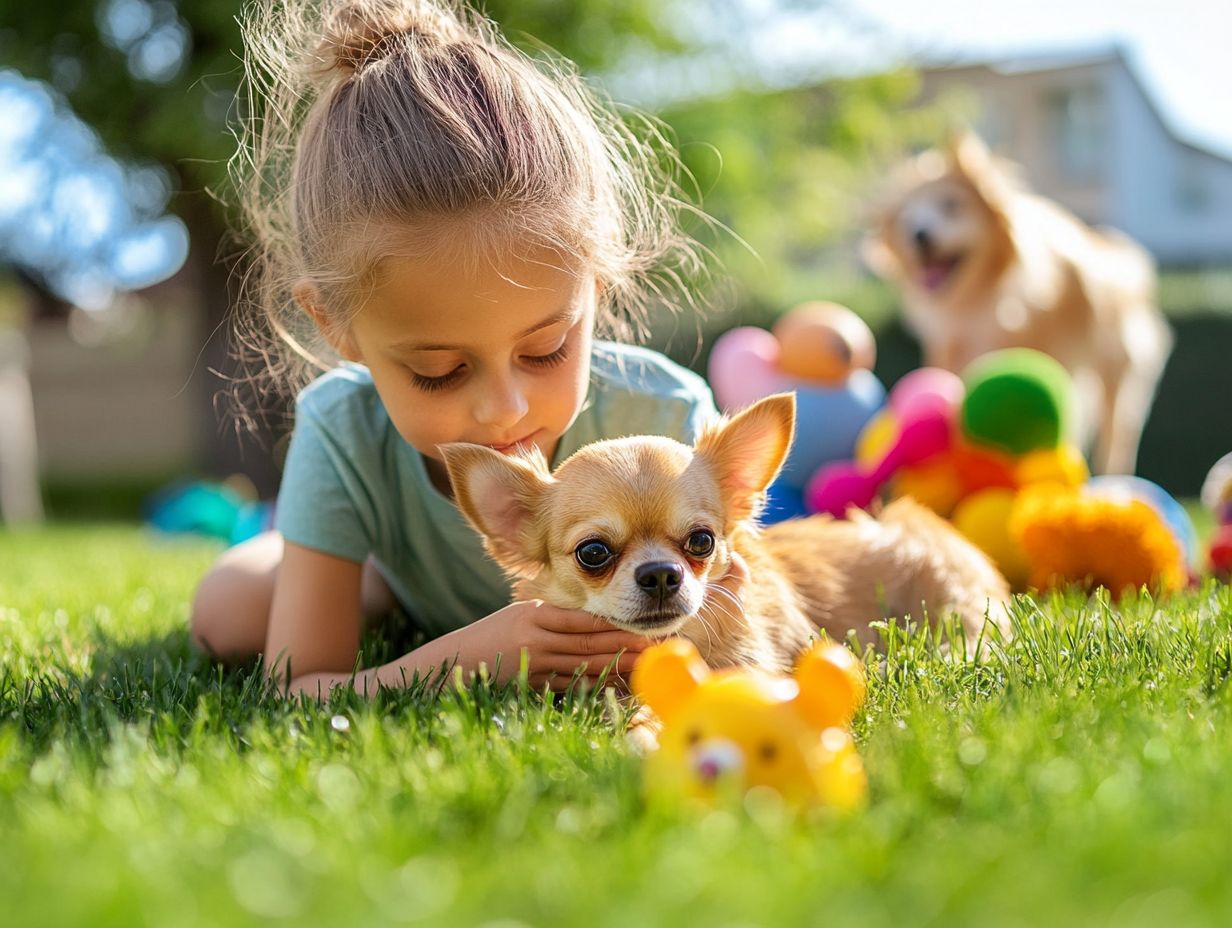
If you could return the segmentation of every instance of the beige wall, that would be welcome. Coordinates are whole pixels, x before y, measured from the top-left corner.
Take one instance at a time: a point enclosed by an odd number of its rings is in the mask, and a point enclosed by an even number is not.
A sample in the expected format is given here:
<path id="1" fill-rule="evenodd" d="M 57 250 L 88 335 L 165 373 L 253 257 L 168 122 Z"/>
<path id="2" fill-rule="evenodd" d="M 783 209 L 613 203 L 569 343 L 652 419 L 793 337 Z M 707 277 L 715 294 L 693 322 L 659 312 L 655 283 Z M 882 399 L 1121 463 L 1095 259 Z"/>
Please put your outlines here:
<path id="1" fill-rule="evenodd" d="M 41 472 L 58 477 L 103 478 L 109 476 L 163 475 L 197 467 L 202 457 L 202 405 L 188 381 L 203 340 L 193 313 L 162 305 L 150 308 L 139 333 L 117 344 L 86 347 L 75 340 L 68 327 L 60 322 L 35 324 L 29 331 L 30 371 Z"/>

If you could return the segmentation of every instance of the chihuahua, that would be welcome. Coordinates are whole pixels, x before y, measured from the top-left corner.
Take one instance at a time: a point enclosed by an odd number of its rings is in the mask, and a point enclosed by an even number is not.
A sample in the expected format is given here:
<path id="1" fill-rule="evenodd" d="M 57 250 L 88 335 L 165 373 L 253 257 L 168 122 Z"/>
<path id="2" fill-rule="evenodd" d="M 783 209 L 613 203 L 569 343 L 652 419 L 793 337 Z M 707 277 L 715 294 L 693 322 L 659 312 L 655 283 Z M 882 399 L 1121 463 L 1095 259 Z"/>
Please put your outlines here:
<path id="1" fill-rule="evenodd" d="M 976 651 L 986 621 L 1007 633 L 1007 583 L 987 557 L 939 517 L 907 498 L 894 501 L 877 518 L 853 509 L 847 521 L 818 515 L 760 528 L 757 522 L 760 507 L 791 446 L 795 415 L 795 395 L 779 393 L 709 427 L 692 448 L 668 438 L 643 436 L 600 441 L 582 448 L 551 472 L 538 450 L 509 456 L 482 446 L 458 443 L 441 447 L 459 508 L 484 539 L 486 549 L 514 581 L 514 596 L 590 612 L 620 628 L 654 638 L 681 636 L 693 642 L 710 667 L 741 665 L 785 672 L 820 630 L 841 641 L 850 631 L 867 644 L 876 640 L 869 622 L 887 616 L 938 617 L 953 612 L 961 619 L 968 653 Z M 731 571 L 734 552 L 746 560 L 749 570 L 738 601 L 718 582 Z"/>

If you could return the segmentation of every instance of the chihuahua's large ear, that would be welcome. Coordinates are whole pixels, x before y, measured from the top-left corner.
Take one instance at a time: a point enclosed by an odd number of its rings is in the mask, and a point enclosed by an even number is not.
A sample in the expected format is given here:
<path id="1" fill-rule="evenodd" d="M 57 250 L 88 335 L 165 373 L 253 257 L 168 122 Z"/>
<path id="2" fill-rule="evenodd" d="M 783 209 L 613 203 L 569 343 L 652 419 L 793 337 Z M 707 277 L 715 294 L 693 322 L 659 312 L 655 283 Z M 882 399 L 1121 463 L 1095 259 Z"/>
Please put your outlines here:
<path id="1" fill-rule="evenodd" d="M 546 555 L 538 551 L 527 530 L 542 503 L 544 494 L 553 482 L 545 460 L 538 451 L 522 456 L 508 456 L 483 446 L 464 443 L 451 443 L 438 446 L 445 463 L 458 507 L 483 538 L 488 552 L 510 575 L 525 577 L 533 576 L 546 560 Z"/>
<path id="2" fill-rule="evenodd" d="M 779 472 L 790 448 L 793 436 L 796 404 L 794 393 L 779 393 L 761 400 L 708 430 L 698 440 L 695 450 L 698 459 L 711 468 L 719 484 L 732 519 L 738 521 L 755 515 L 764 499 L 764 494 Z"/>

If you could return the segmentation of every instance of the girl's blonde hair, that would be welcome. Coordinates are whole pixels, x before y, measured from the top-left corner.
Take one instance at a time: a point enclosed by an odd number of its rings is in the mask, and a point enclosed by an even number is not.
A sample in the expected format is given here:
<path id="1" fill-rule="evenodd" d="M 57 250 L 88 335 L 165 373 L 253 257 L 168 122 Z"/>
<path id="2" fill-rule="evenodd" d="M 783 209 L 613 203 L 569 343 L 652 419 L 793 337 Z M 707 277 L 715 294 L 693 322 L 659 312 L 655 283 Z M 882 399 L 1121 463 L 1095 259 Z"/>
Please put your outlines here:
<path id="1" fill-rule="evenodd" d="M 297 280 L 314 283 L 326 314 L 342 322 L 380 257 L 387 254 L 428 254 L 458 243 L 461 234 L 477 255 L 494 246 L 528 243 L 557 249 L 601 280 L 600 334 L 625 338 L 642 325 L 650 299 L 672 306 L 688 298 L 687 278 L 701 267 L 695 242 L 678 230 L 680 212 L 691 209 L 678 193 L 679 161 L 656 124 L 642 116 L 636 132 L 562 60 L 531 59 L 504 40 L 490 21 L 449 0 L 255 0 L 242 20 L 246 49 L 246 112 L 232 172 L 239 184 L 251 246 L 241 296 L 241 334 L 275 384 L 293 390 L 335 359 L 291 296 Z"/>

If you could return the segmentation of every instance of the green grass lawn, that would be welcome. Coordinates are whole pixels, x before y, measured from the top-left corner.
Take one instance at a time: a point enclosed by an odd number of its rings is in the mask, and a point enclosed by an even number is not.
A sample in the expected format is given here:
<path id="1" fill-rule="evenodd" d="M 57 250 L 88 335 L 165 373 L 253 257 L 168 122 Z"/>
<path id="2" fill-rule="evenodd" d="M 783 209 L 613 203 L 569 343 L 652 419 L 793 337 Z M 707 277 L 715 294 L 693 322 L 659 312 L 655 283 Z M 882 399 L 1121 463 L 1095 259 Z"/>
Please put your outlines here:
<path id="1" fill-rule="evenodd" d="M 1227 680 L 1232 670 L 1232 593 L 1214 586 L 1157 605 L 1145 598 L 1118 607 L 1074 597 L 1019 603 L 1017 639 L 1005 654 L 978 664 L 943 660 L 926 638 L 889 631 L 884 661 L 868 654 L 873 680 L 855 730 L 870 776 L 871 804 L 853 817 L 794 820 L 767 806 L 699 814 L 644 809 L 637 761 L 603 720 L 602 700 L 578 698 L 553 706 L 526 692 L 452 691 L 436 701 L 414 693 L 388 693 L 371 703 L 339 696 L 331 707 L 283 702 L 268 695 L 251 671 L 222 672 L 191 652 L 184 632 L 190 591 L 218 548 L 208 543 L 155 540 L 133 528 L 90 526 L 0 534 L 0 922 L 6 925 L 410 924 L 519 926 L 1046 925 L 1176 926 L 1225 924 L 1232 909 L 1232 741 Z"/>

